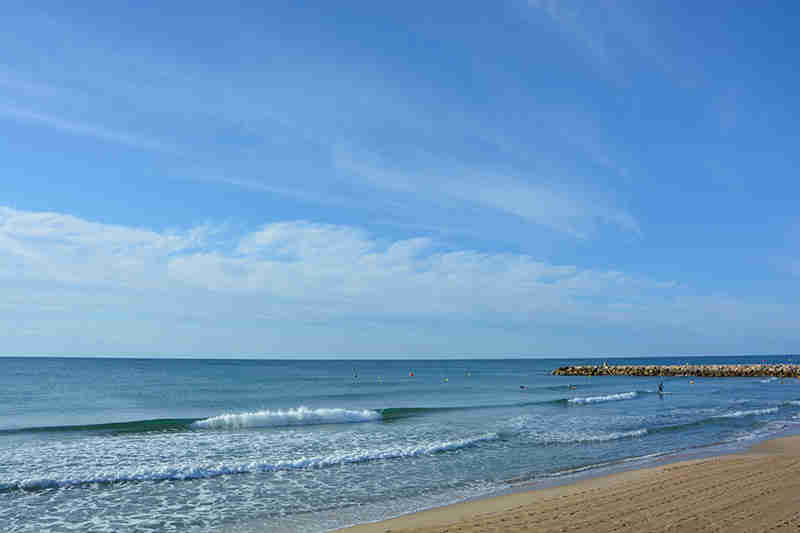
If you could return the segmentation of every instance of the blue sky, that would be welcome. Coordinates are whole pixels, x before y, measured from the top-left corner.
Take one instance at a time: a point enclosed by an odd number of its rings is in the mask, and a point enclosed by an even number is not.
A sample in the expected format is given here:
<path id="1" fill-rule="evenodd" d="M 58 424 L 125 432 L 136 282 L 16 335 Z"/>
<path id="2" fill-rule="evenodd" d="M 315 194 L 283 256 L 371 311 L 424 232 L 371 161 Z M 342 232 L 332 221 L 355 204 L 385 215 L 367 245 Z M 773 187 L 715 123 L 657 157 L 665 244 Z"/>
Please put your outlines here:
<path id="1" fill-rule="evenodd" d="M 797 353 L 800 341 L 800 247 L 797 56 L 800 9 L 788 3 L 742 5 L 711 1 L 689 6 L 658 2 L 507 1 L 489 2 L 153 2 L 11 3 L 4 7 L 0 45 L 0 329 L 4 354 L 239 356 L 462 356 L 483 355 L 572 356 Z"/>

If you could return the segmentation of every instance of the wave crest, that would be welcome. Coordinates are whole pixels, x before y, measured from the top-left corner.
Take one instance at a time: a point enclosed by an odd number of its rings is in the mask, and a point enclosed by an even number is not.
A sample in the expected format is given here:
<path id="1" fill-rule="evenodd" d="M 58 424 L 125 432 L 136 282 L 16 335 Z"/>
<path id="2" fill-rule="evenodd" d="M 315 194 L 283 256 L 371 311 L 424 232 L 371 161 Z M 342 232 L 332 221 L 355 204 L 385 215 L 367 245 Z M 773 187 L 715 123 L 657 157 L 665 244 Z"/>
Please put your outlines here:
<path id="1" fill-rule="evenodd" d="M 353 410 L 338 408 L 319 408 L 313 409 L 302 406 L 296 408 L 272 410 L 265 410 L 252 412 L 223 414 L 194 422 L 192 427 L 207 429 L 236 429 L 256 427 L 276 427 L 367 422 L 381 420 L 381 414 L 371 409 Z"/>
<path id="2" fill-rule="evenodd" d="M 644 436 L 648 434 L 648 430 L 644 428 L 635 430 L 597 434 L 549 433 L 539 436 L 539 440 L 546 443 L 568 444 L 573 443 L 580 443 L 603 442 L 624 439 L 640 437 Z"/>
<path id="3" fill-rule="evenodd" d="M 632 399 L 638 396 L 638 392 L 634 391 L 602 396 L 582 397 L 577 397 L 566 400 L 572 404 L 586 404 L 626 400 Z"/>
<path id="4" fill-rule="evenodd" d="M 718 418 L 737 418 L 754 415 L 770 414 L 775 413 L 779 410 L 776 406 L 771 408 L 746 410 L 737 411 L 720 415 L 719 414 Z"/>

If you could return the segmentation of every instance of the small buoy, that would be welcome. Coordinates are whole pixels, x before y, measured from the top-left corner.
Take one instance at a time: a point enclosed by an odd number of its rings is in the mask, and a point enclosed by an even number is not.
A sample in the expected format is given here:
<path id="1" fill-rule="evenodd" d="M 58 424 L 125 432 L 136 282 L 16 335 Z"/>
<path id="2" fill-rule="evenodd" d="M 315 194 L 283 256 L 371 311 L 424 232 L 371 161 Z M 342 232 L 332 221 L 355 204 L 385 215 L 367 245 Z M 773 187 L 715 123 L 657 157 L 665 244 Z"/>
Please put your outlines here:
<path id="1" fill-rule="evenodd" d="M 694 382 L 695 381 L 691 380 L 690 379 L 689 384 L 694 384 Z"/>
<path id="2" fill-rule="evenodd" d="M 414 375 L 415 375 L 413 371 L 409 373 L 409 377 L 414 377 Z"/>
<path id="3" fill-rule="evenodd" d="M 444 378 L 444 382 L 447 383 L 448 382 L 448 378 Z"/>

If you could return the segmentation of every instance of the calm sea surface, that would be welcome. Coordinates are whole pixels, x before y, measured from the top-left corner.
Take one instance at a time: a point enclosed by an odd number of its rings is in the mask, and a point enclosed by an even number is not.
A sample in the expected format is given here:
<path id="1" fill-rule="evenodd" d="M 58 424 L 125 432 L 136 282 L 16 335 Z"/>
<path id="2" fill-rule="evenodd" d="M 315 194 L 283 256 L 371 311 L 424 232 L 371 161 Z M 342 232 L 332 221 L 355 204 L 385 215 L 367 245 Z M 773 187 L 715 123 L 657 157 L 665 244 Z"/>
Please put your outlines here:
<path id="1" fill-rule="evenodd" d="M 716 449 L 733 450 L 782 432 L 800 432 L 800 380 L 729 378 L 665 378 L 666 396 L 655 394 L 659 379 L 624 377 L 554 377 L 549 371 L 564 364 L 601 363 L 597 360 L 472 360 L 346 361 L 0 358 L 0 530 L 11 532 L 70 531 L 95 532 L 128 531 L 320 531 L 501 491 L 516 486 L 631 465 L 643 465 L 660 457 Z M 789 357 L 727 358 L 608 359 L 609 364 L 742 363 L 789 361 Z"/>

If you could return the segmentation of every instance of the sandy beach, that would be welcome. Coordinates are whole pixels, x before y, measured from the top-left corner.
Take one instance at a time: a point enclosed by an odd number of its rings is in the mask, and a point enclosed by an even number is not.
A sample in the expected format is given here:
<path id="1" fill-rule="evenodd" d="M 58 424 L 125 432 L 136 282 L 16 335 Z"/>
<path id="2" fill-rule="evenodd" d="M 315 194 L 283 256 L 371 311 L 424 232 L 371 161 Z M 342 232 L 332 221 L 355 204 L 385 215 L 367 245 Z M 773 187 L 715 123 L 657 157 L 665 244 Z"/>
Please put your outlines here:
<path id="1" fill-rule="evenodd" d="M 360 525 L 342 530 L 348 533 L 415 533 L 545 532 L 775 532 L 800 530 L 800 435 L 776 439 L 759 444 L 744 453 L 692 460 L 583 480 L 569 485 L 517 493 L 438 508 L 381 522 Z"/>

